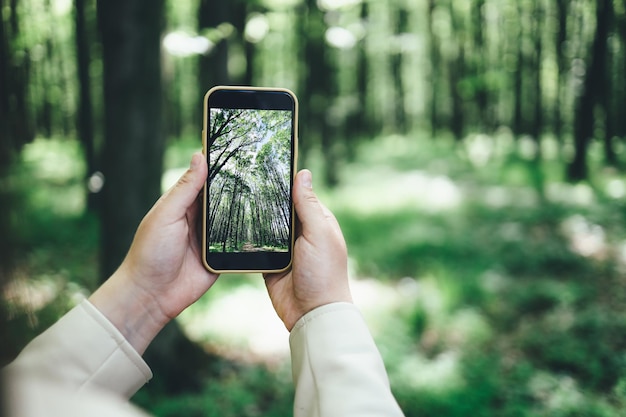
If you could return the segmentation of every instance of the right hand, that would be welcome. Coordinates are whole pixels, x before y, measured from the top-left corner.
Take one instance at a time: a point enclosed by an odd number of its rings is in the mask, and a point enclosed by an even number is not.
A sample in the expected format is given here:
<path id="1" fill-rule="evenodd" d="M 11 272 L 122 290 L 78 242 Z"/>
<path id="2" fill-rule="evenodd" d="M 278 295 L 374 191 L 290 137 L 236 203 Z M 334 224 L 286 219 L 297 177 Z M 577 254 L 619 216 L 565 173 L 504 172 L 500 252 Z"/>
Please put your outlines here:
<path id="1" fill-rule="evenodd" d="M 265 283 L 274 308 L 288 330 L 291 331 L 297 321 L 304 315 L 315 308 L 335 302 L 352 302 L 348 281 L 347 264 L 347 251 L 345 241 L 338 223 L 334 216 L 318 199 L 312 189 L 312 179 L 310 170 L 302 170 L 296 176 L 294 183 L 293 198 L 299 226 L 295 241 L 292 268 L 286 272 L 265 275 Z"/>
<path id="2" fill-rule="evenodd" d="M 127 256 L 114 274 L 90 297 L 90 301 L 118 328 L 138 353 L 142 354 L 155 336 L 166 324 L 205 293 L 216 281 L 217 275 L 207 271 L 200 260 L 201 250 L 198 237 L 197 219 L 202 213 L 197 199 L 208 175 L 207 159 L 199 152 L 193 155 L 190 167 L 174 186 L 160 198 L 140 223 Z"/>

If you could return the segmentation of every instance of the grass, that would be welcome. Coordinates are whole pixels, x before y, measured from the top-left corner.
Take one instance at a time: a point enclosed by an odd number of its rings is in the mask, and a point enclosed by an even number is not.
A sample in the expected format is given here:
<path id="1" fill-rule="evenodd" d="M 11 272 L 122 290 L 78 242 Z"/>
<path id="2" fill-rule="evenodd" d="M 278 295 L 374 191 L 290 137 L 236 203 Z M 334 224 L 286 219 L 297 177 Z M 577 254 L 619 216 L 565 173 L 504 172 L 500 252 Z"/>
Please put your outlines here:
<path id="1" fill-rule="evenodd" d="M 339 186 L 329 190 L 320 181 L 324 155 L 312 151 L 306 165 L 313 169 L 315 190 L 336 215 L 348 242 L 353 290 L 385 359 L 394 391 L 407 416 L 486 416 L 513 417 L 622 415 L 626 405 L 626 239 L 625 175 L 602 168 L 596 148 L 589 151 L 593 177 L 587 184 L 564 183 L 562 158 L 547 137 L 543 161 L 538 166 L 525 140 L 515 142 L 503 132 L 495 136 L 475 135 L 462 144 L 425 138 L 392 136 L 366 142 L 355 151 L 354 160 L 341 166 Z M 13 330 L 24 342 L 71 303 L 73 293 L 92 290 L 97 266 L 98 219 L 83 215 L 82 168 L 79 149 L 74 142 L 38 140 L 25 150 L 15 180 L 22 191 L 19 241 L 23 250 L 19 274 L 39 293 L 49 283 L 57 300 L 23 314 L 17 304 Z M 240 364 L 235 373 L 227 372 L 208 382 L 203 392 L 162 399 L 141 394 L 137 401 L 159 416 L 173 416 L 185 409 L 186 415 L 291 415 L 291 395 L 285 354 L 262 352 L 251 341 L 285 336 L 265 322 L 265 313 L 226 322 L 224 311 L 246 305 L 267 313 L 267 322 L 277 322 L 258 276 L 221 277 L 214 289 L 182 315 L 181 321 L 197 341 Z M 164 188 L 188 165 L 191 152 L 197 150 L 196 141 L 182 140 L 167 149 Z M 224 329 L 241 327 L 239 334 L 230 337 Z M 255 323 L 257 334 L 243 325 Z"/>

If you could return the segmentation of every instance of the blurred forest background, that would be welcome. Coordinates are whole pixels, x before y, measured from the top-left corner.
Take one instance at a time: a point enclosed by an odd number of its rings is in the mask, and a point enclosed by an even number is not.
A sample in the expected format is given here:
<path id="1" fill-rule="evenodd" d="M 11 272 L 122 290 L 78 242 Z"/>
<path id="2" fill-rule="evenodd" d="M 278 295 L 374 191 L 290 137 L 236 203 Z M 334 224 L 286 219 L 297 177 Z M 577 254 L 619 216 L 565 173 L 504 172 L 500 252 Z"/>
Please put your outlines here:
<path id="1" fill-rule="evenodd" d="M 626 114 L 626 1 L 622 0 L 178 0 L 0 0 L 0 275 L 12 278 L 2 293 L 8 319 L 2 328 L 3 364 L 118 266 L 144 213 L 188 163 L 191 153 L 200 149 L 201 97 L 214 84 L 239 84 L 288 87 L 300 98 L 300 165 L 313 169 L 317 190 L 338 217 L 349 245 L 353 290 L 384 357 L 395 394 L 407 416 L 488 416 L 511 417 L 621 416 L 626 412 Z M 259 277 L 227 276 L 159 336 L 145 356 L 156 376 L 133 400 L 157 416 L 291 416 L 292 394 L 285 333 L 271 311 Z"/>

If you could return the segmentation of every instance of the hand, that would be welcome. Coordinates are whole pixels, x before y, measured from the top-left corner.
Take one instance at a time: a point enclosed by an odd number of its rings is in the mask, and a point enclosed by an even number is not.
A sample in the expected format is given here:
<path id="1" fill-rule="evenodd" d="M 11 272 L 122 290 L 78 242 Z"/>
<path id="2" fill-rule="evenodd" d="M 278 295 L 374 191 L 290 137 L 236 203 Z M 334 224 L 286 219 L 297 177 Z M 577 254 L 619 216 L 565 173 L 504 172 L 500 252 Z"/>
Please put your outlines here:
<path id="1" fill-rule="evenodd" d="M 138 228 L 126 258 L 118 269 L 89 299 L 117 328 L 141 355 L 163 326 L 204 294 L 213 284 L 218 276 L 207 271 L 201 261 L 201 251 L 196 224 L 201 211 L 197 199 L 206 179 L 208 170 L 206 160 L 200 152 L 192 156 L 190 167 L 172 188 L 161 197 L 144 218 Z"/>
<path id="2" fill-rule="evenodd" d="M 293 198 L 299 225 L 299 231 L 295 241 L 292 268 L 289 272 L 265 275 L 265 283 L 274 308 L 289 331 L 302 316 L 317 307 L 334 302 L 352 302 L 348 281 L 347 266 L 347 250 L 341 230 L 333 214 L 320 203 L 312 189 L 311 173 L 307 170 L 302 170 L 297 175 L 294 182 Z"/>

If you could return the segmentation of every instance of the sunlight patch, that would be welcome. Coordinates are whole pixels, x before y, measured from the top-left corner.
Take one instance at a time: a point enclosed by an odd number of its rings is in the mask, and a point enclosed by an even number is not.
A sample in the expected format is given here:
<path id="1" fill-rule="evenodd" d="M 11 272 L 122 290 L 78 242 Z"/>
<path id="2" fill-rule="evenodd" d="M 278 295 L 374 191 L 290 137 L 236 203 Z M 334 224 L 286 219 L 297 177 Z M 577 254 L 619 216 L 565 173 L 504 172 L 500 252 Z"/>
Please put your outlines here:
<path id="1" fill-rule="evenodd" d="M 585 206 L 591 205 L 595 201 L 594 193 L 590 186 L 586 184 L 574 184 L 576 185 L 561 183 L 551 183 L 547 185 L 546 193 L 550 201 L 569 204 L 575 204 Z"/>
<path id="2" fill-rule="evenodd" d="M 570 410 L 574 410 L 581 406 L 585 400 L 575 379 L 565 375 L 555 375 L 545 372 L 539 372 L 532 377 L 529 383 L 529 388 L 533 396 L 539 401 L 545 405 L 547 409 L 554 412 Z"/>
<path id="3" fill-rule="evenodd" d="M 357 43 L 357 39 L 355 35 L 349 30 L 341 27 L 331 27 L 326 30 L 325 37 L 326 42 L 330 45 L 336 48 L 341 49 L 350 49 L 354 47 Z"/>
<path id="4" fill-rule="evenodd" d="M 181 168 L 175 168 L 166 170 L 162 176 L 161 185 L 161 189 L 163 193 L 170 189 L 187 170 L 187 167 Z"/>
<path id="5" fill-rule="evenodd" d="M 179 57 L 186 57 L 196 55 L 207 55 L 212 49 L 216 45 L 204 36 L 195 36 L 183 31 L 175 31 L 167 34 L 163 39 L 163 45 L 165 50 L 171 55 Z"/>
<path id="6" fill-rule="evenodd" d="M 623 180 L 615 179 L 611 179 L 606 186 L 606 191 L 609 196 L 615 199 L 620 199 L 626 196 L 626 185 Z"/>
<path id="7" fill-rule="evenodd" d="M 410 207 L 435 212 L 457 208 L 463 201 L 463 194 L 459 186 L 448 177 L 443 175 L 431 175 L 422 171 L 416 170 L 404 173 L 382 173 L 378 171 L 359 176 L 360 183 L 352 183 L 342 186 L 342 190 L 337 192 L 341 196 L 346 208 L 363 213 L 382 213 L 396 210 L 400 208 Z M 391 181 L 384 181 L 390 177 L 394 179 Z"/>
<path id="8" fill-rule="evenodd" d="M 223 295 L 207 304 L 205 308 L 198 309 L 192 314 L 185 314 L 181 316 L 186 331 L 191 338 L 205 342 L 219 351 L 224 351 L 225 356 L 254 360 L 258 358 L 268 359 L 277 357 L 282 358 L 289 354 L 289 334 L 272 307 L 265 288 L 261 286 L 244 285 L 232 290 L 229 294 Z"/>
<path id="9" fill-rule="evenodd" d="M 604 230 L 601 226 L 589 222 L 586 218 L 581 215 L 573 215 L 562 222 L 561 227 L 563 231 L 569 239 L 570 249 L 574 252 L 586 257 L 590 257 L 603 258 L 607 253 L 608 249 L 608 245 L 606 241 L 606 234 Z"/>
<path id="10" fill-rule="evenodd" d="M 85 204 L 86 186 L 84 182 L 84 161 L 79 142 L 67 140 L 37 138 L 35 141 L 24 146 L 21 156 L 23 165 L 26 169 L 24 176 L 25 180 L 23 185 L 28 191 L 28 198 L 32 206 L 43 211 L 61 215 L 75 215 L 83 212 Z"/>
<path id="11" fill-rule="evenodd" d="M 190 338 L 205 344 L 213 350 L 226 357 L 251 362 L 277 363 L 289 358 L 289 334 L 275 312 L 261 280 L 234 288 L 226 294 L 219 294 L 205 303 L 197 303 L 182 313 L 179 317 L 185 331 Z M 374 337 L 385 332 L 389 327 L 389 320 L 398 319 L 392 315 L 398 306 L 408 303 L 414 303 L 416 286 L 405 280 L 403 285 L 396 287 L 373 279 L 351 280 L 350 285 L 354 303 L 362 313 Z"/>
<path id="12" fill-rule="evenodd" d="M 483 167 L 490 161 L 494 153 L 495 145 L 493 137 L 483 134 L 479 134 L 473 135 L 465 139 L 463 143 L 466 149 L 467 155 L 472 164 L 477 167 Z"/>
<path id="13" fill-rule="evenodd" d="M 251 16 L 247 22 L 244 31 L 244 35 L 246 40 L 252 43 L 257 43 L 261 41 L 266 37 L 270 30 L 270 26 L 269 22 L 267 18 L 264 14 L 256 13 L 251 15 Z"/>
<path id="14" fill-rule="evenodd" d="M 459 363 L 459 353 L 451 351 L 447 351 L 437 355 L 434 359 L 429 360 L 419 355 L 415 355 L 406 357 L 402 367 L 395 372 L 394 379 L 398 385 L 402 385 L 410 387 L 414 389 L 440 391 L 453 389 L 463 385 L 463 379 L 461 375 Z"/>

